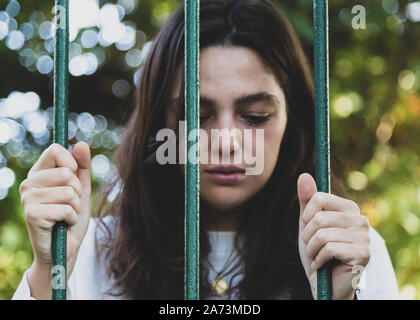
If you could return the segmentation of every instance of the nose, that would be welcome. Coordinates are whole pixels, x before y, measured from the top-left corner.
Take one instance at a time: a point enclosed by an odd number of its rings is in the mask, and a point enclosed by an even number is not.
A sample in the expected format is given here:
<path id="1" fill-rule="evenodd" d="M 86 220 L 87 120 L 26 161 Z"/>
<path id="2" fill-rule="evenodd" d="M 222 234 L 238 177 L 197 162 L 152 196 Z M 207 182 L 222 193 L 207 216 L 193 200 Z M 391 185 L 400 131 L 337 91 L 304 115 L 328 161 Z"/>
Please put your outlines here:
<path id="1" fill-rule="evenodd" d="M 224 115 L 217 123 L 217 126 L 211 129 L 211 150 L 212 154 L 225 161 L 229 162 L 231 158 L 241 151 L 242 137 L 241 131 L 236 125 L 233 116 Z"/>

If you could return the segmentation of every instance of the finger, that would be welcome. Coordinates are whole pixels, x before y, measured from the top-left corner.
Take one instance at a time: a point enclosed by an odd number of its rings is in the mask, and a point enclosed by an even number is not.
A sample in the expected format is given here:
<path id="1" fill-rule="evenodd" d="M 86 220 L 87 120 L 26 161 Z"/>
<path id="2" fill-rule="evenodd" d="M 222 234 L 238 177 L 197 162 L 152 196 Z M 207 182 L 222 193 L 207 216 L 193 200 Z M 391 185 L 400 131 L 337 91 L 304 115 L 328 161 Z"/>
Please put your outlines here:
<path id="1" fill-rule="evenodd" d="M 84 142 L 80 142 L 75 145 L 72 151 L 72 155 L 76 161 L 78 165 L 77 176 L 80 181 L 84 191 L 88 194 L 90 194 L 91 188 L 91 158 L 90 149 L 88 144 Z"/>
<path id="2" fill-rule="evenodd" d="M 349 212 L 361 214 L 358 205 L 354 201 L 342 198 L 335 195 L 322 192 L 316 192 L 312 197 L 306 207 L 303 213 L 303 220 L 305 224 L 309 223 L 309 222 L 317 212 L 322 211 L 332 211 Z"/>
<path id="3" fill-rule="evenodd" d="M 44 188 L 60 186 L 69 186 L 73 188 L 76 192 L 79 197 L 81 197 L 83 193 L 83 189 L 81 184 L 79 180 L 73 172 L 69 168 L 65 167 L 56 168 L 46 169 L 39 171 L 34 172 L 31 177 L 24 180 L 21 184 L 19 188 L 20 193 L 23 194 L 26 190 L 30 190 L 32 188 Z"/>
<path id="4" fill-rule="evenodd" d="M 333 259 L 338 259 L 341 263 L 353 266 L 359 265 L 366 266 L 370 258 L 370 253 L 369 246 L 357 244 L 353 244 L 340 242 L 329 242 L 320 250 L 318 254 L 314 260 L 313 267 L 317 269 L 321 268 L 325 263 Z"/>
<path id="5" fill-rule="evenodd" d="M 27 203 L 36 202 L 42 204 L 68 204 L 72 206 L 77 214 L 80 210 L 80 199 L 76 192 L 72 187 L 66 186 L 59 186 L 61 187 L 37 188 L 33 188 L 30 193 L 27 194 L 22 202 L 23 207 Z"/>
<path id="6" fill-rule="evenodd" d="M 317 231 L 314 235 L 308 242 L 305 250 L 307 255 L 310 260 L 314 259 L 321 249 L 330 242 L 351 243 L 369 243 L 369 237 L 366 232 L 354 231 L 346 229 L 338 228 L 322 228 Z"/>
<path id="7" fill-rule="evenodd" d="M 305 209 L 309 202 L 311 198 L 317 191 L 316 183 L 315 182 L 311 175 L 307 173 L 304 173 L 299 176 L 297 183 L 297 187 L 298 195 L 300 206 L 300 213 L 304 212 Z"/>
<path id="8" fill-rule="evenodd" d="M 356 215 L 353 213 L 344 212 L 328 211 L 318 211 L 314 216 L 304 228 L 302 234 L 302 240 L 306 243 L 310 240 L 319 229 L 324 228 L 349 228 L 365 230 L 368 231 L 369 225 L 364 217 L 360 215 Z"/>
<path id="9" fill-rule="evenodd" d="M 70 226 L 77 225 L 78 217 L 73 207 L 67 204 L 46 204 L 32 203 L 30 207 L 25 210 L 26 220 L 32 225 L 36 226 L 40 228 L 49 229 L 53 227 L 56 222 L 63 221 L 67 223 Z"/>
<path id="10" fill-rule="evenodd" d="M 46 169 L 60 167 L 66 167 L 70 169 L 73 173 L 77 172 L 78 165 L 76 161 L 72 156 L 68 150 L 62 146 L 56 143 L 53 143 L 43 152 L 38 160 L 35 164 L 30 170 L 27 177 L 31 177 L 33 174 L 35 172 Z"/>

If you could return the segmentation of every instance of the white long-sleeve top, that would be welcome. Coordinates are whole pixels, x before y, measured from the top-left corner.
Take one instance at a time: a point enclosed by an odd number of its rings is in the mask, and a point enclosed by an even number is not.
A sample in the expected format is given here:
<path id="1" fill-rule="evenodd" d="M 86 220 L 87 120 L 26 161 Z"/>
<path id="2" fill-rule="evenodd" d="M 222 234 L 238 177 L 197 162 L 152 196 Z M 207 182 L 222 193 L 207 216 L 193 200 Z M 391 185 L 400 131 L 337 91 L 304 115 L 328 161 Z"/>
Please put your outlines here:
<path id="1" fill-rule="evenodd" d="M 106 276 L 106 263 L 102 260 L 97 261 L 95 246 L 95 230 L 99 220 L 91 217 L 85 237 L 81 245 L 75 265 L 67 284 L 67 299 L 95 300 L 112 299 L 128 299 L 123 296 L 115 296 L 105 293 L 112 288 L 113 281 Z M 369 232 L 370 240 L 370 247 L 371 257 L 365 269 L 364 269 L 358 285 L 358 300 L 391 299 L 399 299 L 399 295 L 397 283 L 395 275 L 389 255 L 384 241 L 380 235 L 371 227 Z M 212 268 L 209 268 L 209 276 L 210 284 L 216 277 L 216 271 L 222 270 L 225 264 L 232 256 L 235 252 L 234 245 L 235 232 L 222 232 L 210 231 L 209 236 L 211 247 L 209 258 Z M 13 299 L 33 299 L 27 279 L 28 270 L 26 270 L 19 285 L 12 298 Z M 232 286 L 236 285 L 241 280 L 241 276 L 238 276 L 233 279 Z M 113 218 L 107 216 L 104 221 L 109 225 Z M 209 299 L 227 299 L 227 296 L 223 297 L 213 297 Z M 236 299 L 235 293 L 229 299 Z M 230 277 L 223 278 L 229 283 Z M 101 236 L 99 227 L 97 236 Z"/>

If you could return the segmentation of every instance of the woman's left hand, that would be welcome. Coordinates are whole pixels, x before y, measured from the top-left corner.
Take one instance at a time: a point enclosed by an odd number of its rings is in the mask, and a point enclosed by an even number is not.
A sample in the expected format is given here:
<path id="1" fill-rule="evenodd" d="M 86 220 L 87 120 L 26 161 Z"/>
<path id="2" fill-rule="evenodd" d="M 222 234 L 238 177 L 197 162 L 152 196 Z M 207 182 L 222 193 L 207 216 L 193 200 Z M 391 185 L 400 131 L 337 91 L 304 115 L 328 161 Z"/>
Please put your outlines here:
<path id="1" fill-rule="evenodd" d="M 298 194 L 300 205 L 299 232 L 299 252 L 302 263 L 311 286 L 313 297 L 317 299 L 317 270 L 330 260 L 335 259 L 339 262 L 332 267 L 332 299 L 353 299 L 356 287 L 360 274 L 370 259 L 369 221 L 361 215 L 358 205 L 353 201 L 330 194 L 317 191 L 316 183 L 310 174 L 304 173 L 298 178 Z"/>

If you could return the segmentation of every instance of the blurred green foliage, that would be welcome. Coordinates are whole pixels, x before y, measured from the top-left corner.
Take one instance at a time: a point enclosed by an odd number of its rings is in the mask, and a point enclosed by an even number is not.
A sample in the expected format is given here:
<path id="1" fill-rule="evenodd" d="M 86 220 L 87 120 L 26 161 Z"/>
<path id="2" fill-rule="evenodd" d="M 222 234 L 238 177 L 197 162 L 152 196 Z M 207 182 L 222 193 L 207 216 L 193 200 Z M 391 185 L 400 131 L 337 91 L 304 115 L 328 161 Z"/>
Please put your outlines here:
<path id="1" fill-rule="evenodd" d="M 420 181 L 420 141 L 417 137 L 420 130 L 420 15 L 420 3 L 406 0 L 358 1 L 366 10 L 366 29 L 353 29 L 351 8 L 356 4 L 348 0 L 336 0 L 329 3 L 330 31 L 330 102 L 332 151 L 339 160 L 341 172 L 353 199 L 359 204 L 362 212 L 385 240 L 396 272 L 402 298 L 411 299 L 420 297 Z M 92 154 L 112 159 L 112 151 L 122 134 L 119 125 L 124 123 L 121 113 L 129 115 L 134 103 L 132 78 L 140 65 L 128 67 L 124 62 L 125 50 L 118 50 L 113 46 L 102 47 L 98 44 L 94 49 L 103 49 L 105 58 L 93 75 L 70 78 L 70 109 L 75 112 L 73 121 L 77 123 L 77 113 L 87 112 L 106 115 L 108 122 L 106 134 L 115 140 L 113 144 L 98 143 Z M 25 178 L 28 170 L 48 143 L 32 143 L 36 155 L 26 162 L 13 153 L 13 148 L 0 141 L 0 150 L 7 158 L 7 167 L 13 169 L 15 180 L 8 190 L 7 196 L 0 200 L 0 299 L 9 299 L 20 281 L 22 274 L 32 263 L 32 251 L 26 229 L 24 214 L 20 204 L 19 185 Z M 24 47 L 44 51 L 35 40 L 28 41 L 22 49 L 14 51 L 7 48 L 5 38 L 0 44 L 0 98 L 6 98 L 13 89 L 23 92 L 34 91 L 41 97 L 41 109 L 45 110 L 52 105 L 51 74 L 40 74 L 35 67 L 22 67 L 19 57 Z M 100 7 L 108 3 L 118 4 L 129 12 L 124 18 L 136 26 L 137 34 L 135 48 L 142 49 L 146 41 L 150 41 L 179 2 L 175 0 L 98 1 Z M 312 1 L 304 0 L 274 1 L 286 13 L 299 36 L 308 58 L 312 57 Z M 20 13 L 15 18 L 18 25 L 27 21 L 35 11 L 44 12 L 47 20 L 51 18 L 52 1 L 25 0 L 20 2 Z M 98 131 L 96 136 L 89 136 L 79 127 L 80 134 L 74 136 L 72 143 L 83 139 L 94 143 L 105 131 Z M 115 90 L 115 81 L 125 79 L 129 86 L 128 94 L 119 95 Z M 94 179 L 94 192 L 98 191 L 101 182 L 106 181 L 99 173 Z M 10 0 L 0 0 L 0 11 L 5 10 Z M 0 169 L 6 165 L 0 158 Z M 139 34 L 146 37 L 139 42 Z M 97 158 L 102 165 L 104 158 Z M 80 43 L 79 37 L 73 42 Z M 83 53 L 90 51 L 82 48 Z"/>

